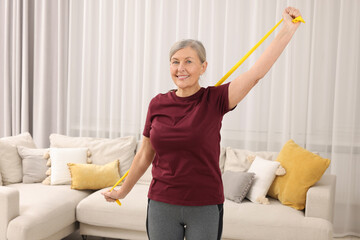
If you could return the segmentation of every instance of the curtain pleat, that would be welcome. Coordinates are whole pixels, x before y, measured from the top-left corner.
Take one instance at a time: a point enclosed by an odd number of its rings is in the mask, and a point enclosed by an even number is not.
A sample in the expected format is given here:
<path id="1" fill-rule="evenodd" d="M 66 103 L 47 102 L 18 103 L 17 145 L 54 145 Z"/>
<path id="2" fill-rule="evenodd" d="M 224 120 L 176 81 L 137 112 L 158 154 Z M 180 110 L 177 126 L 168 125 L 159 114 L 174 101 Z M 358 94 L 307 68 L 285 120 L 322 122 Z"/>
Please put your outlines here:
<path id="1" fill-rule="evenodd" d="M 32 88 L 32 81 L 30 72 L 32 67 L 29 64 L 29 57 L 31 53 L 30 50 L 29 43 L 31 43 L 31 31 L 29 31 L 29 26 L 31 26 L 30 12 L 29 9 L 31 9 L 31 3 L 26 0 L 23 4 L 19 18 L 21 21 L 21 27 L 19 27 L 21 34 L 18 40 L 22 46 L 18 48 L 21 49 L 20 57 L 20 69 L 17 70 L 20 75 L 21 89 L 20 87 L 21 95 L 20 109 L 21 113 L 17 116 L 20 116 L 20 128 L 26 130 L 32 130 L 32 121 L 31 123 L 32 115 L 32 110 L 31 106 L 32 100 L 31 91 L 28 90 Z M 22 41 L 25 37 L 29 41 Z"/>
<path id="2" fill-rule="evenodd" d="M 11 34 L 10 30 L 12 26 L 10 19 L 11 14 L 13 14 L 12 10 L 12 6 L 8 5 L 12 3 L 6 0 L 2 5 L 3 14 L 1 14 L 3 23 L 1 26 L 3 35 L 0 39 L 2 41 L 2 48 L 3 56 L 1 59 L 1 76 L 3 80 L 2 85 L 3 89 L 2 96 L 2 106 L 4 110 L 2 117 L 3 125 L 2 129 L 2 133 L 6 136 L 12 135 L 12 131 L 13 125 L 11 119 L 12 119 L 11 98 L 11 83 L 10 79 L 12 79 L 9 73 L 10 69 L 11 71 L 12 63 L 10 58 L 11 54 L 10 52 L 11 50 Z"/>
<path id="3" fill-rule="evenodd" d="M 58 58 L 57 67 L 57 90 L 56 96 L 57 100 L 56 119 L 56 132 L 60 132 L 65 133 L 68 126 L 67 123 L 68 89 L 68 51 L 64 51 L 64 49 L 68 49 L 69 45 L 69 10 L 69 0 L 57 1 L 59 12 L 57 19 L 57 39 L 58 43 L 57 48 L 57 54 Z"/>
<path id="4" fill-rule="evenodd" d="M 360 208 L 358 204 L 360 200 L 360 83 L 360 22 L 356 17 L 360 9 L 360 2 L 356 0 L 313 0 L 309 1 L 295 0 L 246 1 L 230 0 L 111 0 L 107 1 L 33 0 L 0 0 L 0 88 L 0 136 L 7 136 L 30 130 L 39 147 L 49 147 L 49 134 L 58 133 L 73 136 L 106 137 L 112 138 L 131 135 L 141 138 L 149 102 L 157 93 L 164 93 L 176 87 L 170 77 L 168 52 L 173 43 L 181 39 L 194 38 L 202 41 L 207 51 L 208 69 L 199 81 L 203 87 L 213 85 L 279 21 L 286 6 L 292 5 L 300 9 L 306 22 L 300 26 L 290 43 L 269 72 L 237 107 L 223 118 L 221 145 L 258 151 L 279 151 L 284 143 L 290 138 L 309 150 L 331 159 L 331 165 L 326 173 L 337 174 L 334 232 L 337 236 L 350 234 L 360 236 Z M 279 30 L 278 28 L 243 64 L 226 82 L 231 80 L 251 67 L 266 48 Z"/>

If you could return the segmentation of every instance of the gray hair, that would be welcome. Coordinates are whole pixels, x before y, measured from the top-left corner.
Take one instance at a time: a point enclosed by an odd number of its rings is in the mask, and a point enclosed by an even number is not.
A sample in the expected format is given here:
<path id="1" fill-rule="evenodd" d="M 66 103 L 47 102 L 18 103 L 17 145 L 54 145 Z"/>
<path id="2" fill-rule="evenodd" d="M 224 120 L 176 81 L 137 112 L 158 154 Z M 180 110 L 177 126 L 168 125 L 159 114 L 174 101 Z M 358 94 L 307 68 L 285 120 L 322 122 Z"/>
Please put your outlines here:
<path id="1" fill-rule="evenodd" d="M 197 52 L 197 54 L 202 64 L 203 63 L 206 61 L 206 51 L 203 45 L 200 41 L 191 39 L 186 39 L 176 42 L 171 48 L 169 54 L 169 58 L 171 61 L 171 58 L 175 53 L 181 49 L 188 47 L 190 47 Z"/>

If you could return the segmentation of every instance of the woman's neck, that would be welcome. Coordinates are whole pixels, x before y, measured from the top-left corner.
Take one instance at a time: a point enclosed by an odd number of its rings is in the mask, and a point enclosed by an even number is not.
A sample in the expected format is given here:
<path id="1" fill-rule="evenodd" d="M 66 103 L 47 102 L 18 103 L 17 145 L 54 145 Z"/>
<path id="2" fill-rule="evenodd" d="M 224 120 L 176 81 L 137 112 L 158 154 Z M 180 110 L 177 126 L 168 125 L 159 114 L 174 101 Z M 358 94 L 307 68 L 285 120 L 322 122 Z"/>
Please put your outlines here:
<path id="1" fill-rule="evenodd" d="M 179 97 L 187 97 L 192 95 L 199 91 L 201 87 L 199 86 L 201 85 L 197 85 L 191 88 L 178 88 L 176 92 L 174 93 Z"/>

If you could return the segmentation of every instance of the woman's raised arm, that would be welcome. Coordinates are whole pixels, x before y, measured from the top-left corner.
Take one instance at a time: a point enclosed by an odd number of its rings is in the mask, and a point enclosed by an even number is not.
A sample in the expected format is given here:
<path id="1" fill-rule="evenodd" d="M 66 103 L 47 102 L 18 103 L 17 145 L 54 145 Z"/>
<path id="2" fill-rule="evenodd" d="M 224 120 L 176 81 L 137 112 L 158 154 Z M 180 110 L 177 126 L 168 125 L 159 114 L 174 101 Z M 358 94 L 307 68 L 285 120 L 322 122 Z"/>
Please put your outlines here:
<path id="1" fill-rule="evenodd" d="M 291 39 L 300 24 L 299 22 L 295 23 L 292 22 L 293 19 L 301 15 L 299 10 L 292 7 L 287 7 L 282 14 L 283 18 L 283 24 L 281 29 L 274 39 L 264 52 L 250 69 L 239 76 L 230 83 L 229 88 L 229 109 L 234 108 L 248 93 L 257 83 L 260 79 L 264 77 L 281 54 Z"/>

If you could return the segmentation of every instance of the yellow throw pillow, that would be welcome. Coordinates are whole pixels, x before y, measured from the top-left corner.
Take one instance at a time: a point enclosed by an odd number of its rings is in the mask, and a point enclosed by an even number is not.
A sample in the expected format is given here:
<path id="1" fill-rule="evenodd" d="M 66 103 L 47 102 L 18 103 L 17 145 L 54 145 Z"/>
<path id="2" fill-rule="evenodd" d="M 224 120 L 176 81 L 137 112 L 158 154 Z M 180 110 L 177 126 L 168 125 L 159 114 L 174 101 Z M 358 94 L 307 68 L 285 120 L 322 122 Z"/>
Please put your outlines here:
<path id="1" fill-rule="evenodd" d="M 301 210 L 305 208 L 306 196 L 308 189 L 316 183 L 322 176 L 330 164 L 330 160 L 321 157 L 297 145 L 293 140 L 289 140 L 283 147 L 278 156 L 276 161 L 280 162 L 281 166 L 285 167 L 286 173 L 284 176 L 277 176 L 273 182 L 269 190 L 268 195 L 279 200 L 282 204 Z"/>
<path id="2" fill-rule="evenodd" d="M 67 164 L 69 168 L 71 177 L 71 188 L 74 189 L 83 190 L 87 189 L 92 190 L 96 190 L 112 186 L 120 179 L 119 170 L 119 160 L 116 160 L 105 165 L 85 164 L 79 164 L 69 163 Z"/>

